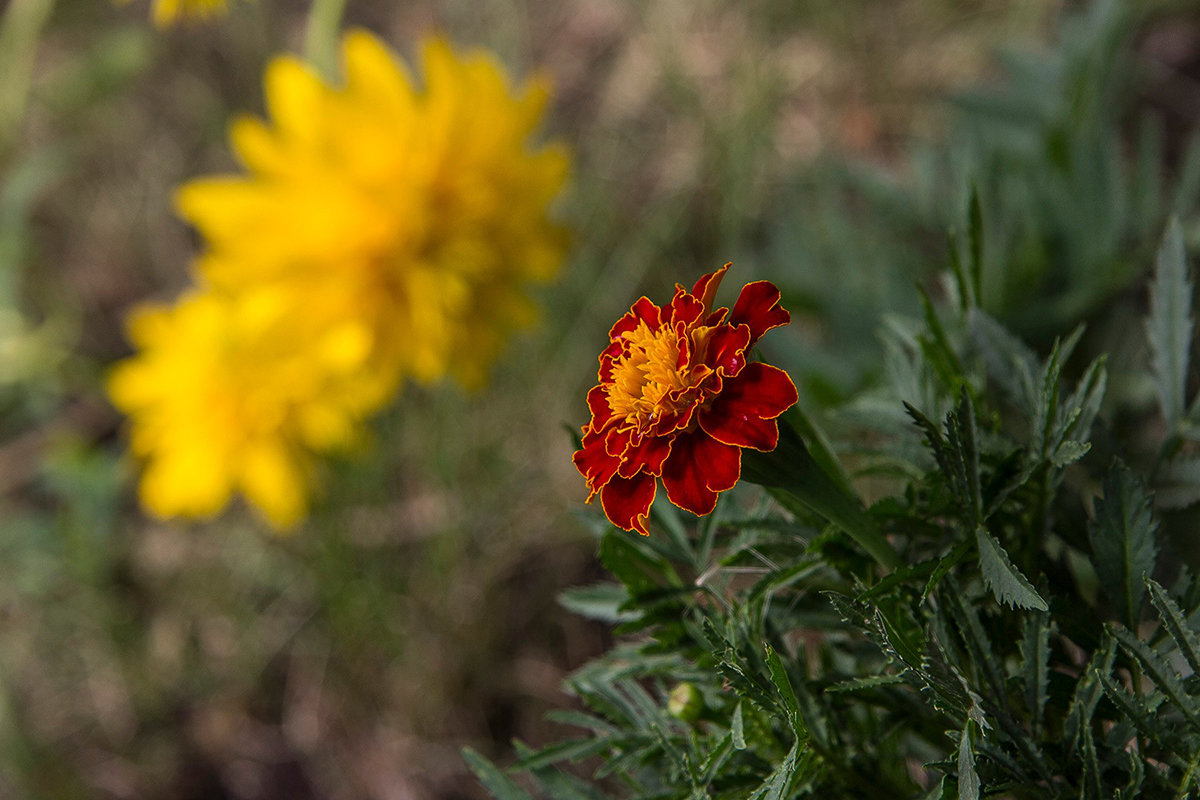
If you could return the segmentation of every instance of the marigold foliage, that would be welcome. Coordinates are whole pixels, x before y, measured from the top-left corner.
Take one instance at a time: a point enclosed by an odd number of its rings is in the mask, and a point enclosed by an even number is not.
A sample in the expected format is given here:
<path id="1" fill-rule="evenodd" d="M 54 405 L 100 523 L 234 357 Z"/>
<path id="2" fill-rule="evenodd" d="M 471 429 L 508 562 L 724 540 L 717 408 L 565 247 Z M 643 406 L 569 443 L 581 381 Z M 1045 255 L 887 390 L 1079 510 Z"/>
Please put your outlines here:
<path id="1" fill-rule="evenodd" d="M 548 92 L 541 81 L 512 92 L 500 66 L 486 53 L 456 54 L 444 40 L 432 39 L 423 47 L 423 87 L 416 84 L 381 41 L 362 31 L 344 36 L 344 83 L 333 87 L 295 57 L 279 57 L 268 66 L 265 83 L 270 122 L 242 117 L 231 126 L 231 142 L 247 173 L 191 181 L 177 195 L 178 210 L 202 233 L 206 247 L 195 264 L 203 285 L 171 307 L 150 307 L 133 316 L 129 335 L 140 352 L 114 370 L 109 387 L 114 404 L 131 416 L 132 451 L 146 462 L 140 491 L 144 506 L 157 515 L 207 516 L 217 512 L 239 491 L 277 528 L 288 528 L 305 515 L 317 454 L 346 448 L 363 437 L 362 421 L 386 403 L 406 378 L 429 382 L 451 375 L 468 387 L 479 386 L 511 331 L 534 320 L 537 308 L 526 292 L 528 284 L 553 278 L 563 258 L 567 236 L 547 214 L 567 175 L 568 157 L 563 147 L 532 148 L 528 141 L 540 121 Z"/>

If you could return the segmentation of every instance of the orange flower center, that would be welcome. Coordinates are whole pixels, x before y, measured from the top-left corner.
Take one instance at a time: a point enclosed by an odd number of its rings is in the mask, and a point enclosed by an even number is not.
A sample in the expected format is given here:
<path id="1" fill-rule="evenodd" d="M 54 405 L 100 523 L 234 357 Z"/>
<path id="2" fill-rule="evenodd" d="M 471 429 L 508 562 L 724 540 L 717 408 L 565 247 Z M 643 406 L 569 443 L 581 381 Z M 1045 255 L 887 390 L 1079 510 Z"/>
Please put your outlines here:
<path id="1" fill-rule="evenodd" d="M 628 343 L 625 355 L 614 364 L 611 383 L 608 387 L 608 404 L 614 415 L 642 429 L 664 415 L 683 411 L 692 401 L 685 391 L 699 383 L 709 372 L 708 368 L 693 369 L 690 362 L 699 354 L 711 328 L 702 328 L 691 331 L 693 358 L 684 359 L 685 363 L 681 364 L 681 351 L 679 338 L 672 326 L 664 326 L 652 331 L 643 320 L 636 329 L 622 334 Z"/>

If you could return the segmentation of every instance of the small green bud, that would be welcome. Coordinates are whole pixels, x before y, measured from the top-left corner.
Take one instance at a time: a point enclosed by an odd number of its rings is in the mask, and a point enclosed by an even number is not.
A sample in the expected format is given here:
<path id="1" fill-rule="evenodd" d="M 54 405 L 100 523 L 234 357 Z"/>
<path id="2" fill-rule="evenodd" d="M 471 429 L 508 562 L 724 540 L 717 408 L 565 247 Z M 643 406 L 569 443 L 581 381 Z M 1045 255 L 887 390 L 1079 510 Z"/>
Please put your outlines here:
<path id="1" fill-rule="evenodd" d="M 683 682 L 676 685 L 669 695 L 668 702 L 668 712 L 674 717 L 683 721 L 689 722 L 696 720 L 704 710 L 704 700 L 699 690 L 692 684 L 688 682 Z"/>

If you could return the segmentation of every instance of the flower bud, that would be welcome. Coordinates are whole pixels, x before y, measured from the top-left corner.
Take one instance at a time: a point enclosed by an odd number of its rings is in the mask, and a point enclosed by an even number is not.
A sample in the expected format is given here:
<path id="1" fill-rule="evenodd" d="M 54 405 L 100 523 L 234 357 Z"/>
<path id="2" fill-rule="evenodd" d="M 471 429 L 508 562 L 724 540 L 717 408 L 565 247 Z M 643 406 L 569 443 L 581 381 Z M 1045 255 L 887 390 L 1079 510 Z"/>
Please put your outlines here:
<path id="1" fill-rule="evenodd" d="M 682 682 L 675 686 L 668 698 L 668 712 L 674 717 L 683 721 L 688 722 L 696 720 L 704 709 L 704 701 L 701 693 L 694 685 L 688 682 Z"/>

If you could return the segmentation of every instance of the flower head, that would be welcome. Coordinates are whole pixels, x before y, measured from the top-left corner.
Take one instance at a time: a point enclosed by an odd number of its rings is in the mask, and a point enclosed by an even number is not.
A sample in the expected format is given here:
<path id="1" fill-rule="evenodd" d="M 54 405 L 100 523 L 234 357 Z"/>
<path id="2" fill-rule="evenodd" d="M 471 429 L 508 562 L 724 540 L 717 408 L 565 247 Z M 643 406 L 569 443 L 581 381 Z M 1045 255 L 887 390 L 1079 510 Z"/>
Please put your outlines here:
<path id="1" fill-rule="evenodd" d="M 238 491 L 277 529 L 289 528 L 305 515 L 316 452 L 347 448 L 359 441 L 362 416 L 378 406 L 387 389 L 363 367 L 371 339 L 363 326 L 344 322 L 337 297 L 311 293 L 300 299 L 283 290 L 265 289 L 233 296 L 195 291 L 185 295 L 173 306 L 146 306 L 130 317 L 129 335 L 141 352 L 118 365 L 109 376 L 108 389 L 115 405 L 131 416 L 131 450 L 146 461 L 139 488 L 143 503 L 156 516 L 212 516 Z M 299 317 L 291 312 L 303 302 L 307 312 Z"/>
<path id="2" fill-rule="evenodd" d="M 548 89 L 538 80 L 513 93 L 499 64 L 484 52 L 457 55 L 446 42 L 436 38 L 423 45 L 423 85 L 418 86 L 378 38 L 358 30 L 343 39 L 344 83 L 333 87 L 297 58 L 277 57 L 266 70 L 265 89 L 270 122 L 244 117 L 233 124 L 230 138 L 247 174 L 194 180 L 180 189 L 176 205 L 205 238 L 208 249 L 197 264 L 204 278 L 222 289 L 276 282 L 333 282 L 353 287 L 359 299 L 354 315 L 372 322 L 374 364 L 382 371 L 427 382 L 452 374 L 469 386 L 480 385 L 511 330 L 533 321 L 536 308 L 526 293 L 529 283 L 553 278 L 565 253 L 566 232 L 550 220 L 547 209 L 564 184 L 569 158 L 562 147 L 534 147 L 530 141 L 542 117 Z"/>
<path id="3" fill-rule="evenodd" d="M 672 301 L 661 308 L 644 296 L 610 329 L 610 345 L 600 354 L 599 383 L 586 396 L 593 419 L 583 429 L 582 447 L 573 457 L 589 488 L 589 502 L 599 493 L 606 515 L 616 526 L 648 535 L 647 520 L 660 478 L 671 502 L 700 516 L 712 512 L 719 493 L 735 486 L 741 473 L 741 447 L 771 451 L 779 440 L 776 418 L 799 400 L 795 386 L 785 372 L 772 366 L 747 360 L 749 351 L 766 331 L 789 322 L 791 316 L 779 305 L 780 291 L 763 280 L 744 286 L 732 310 L 712 307 L 716 293 L 729 265 L 700 278 L 690 293 L 678 283 Z"/>

